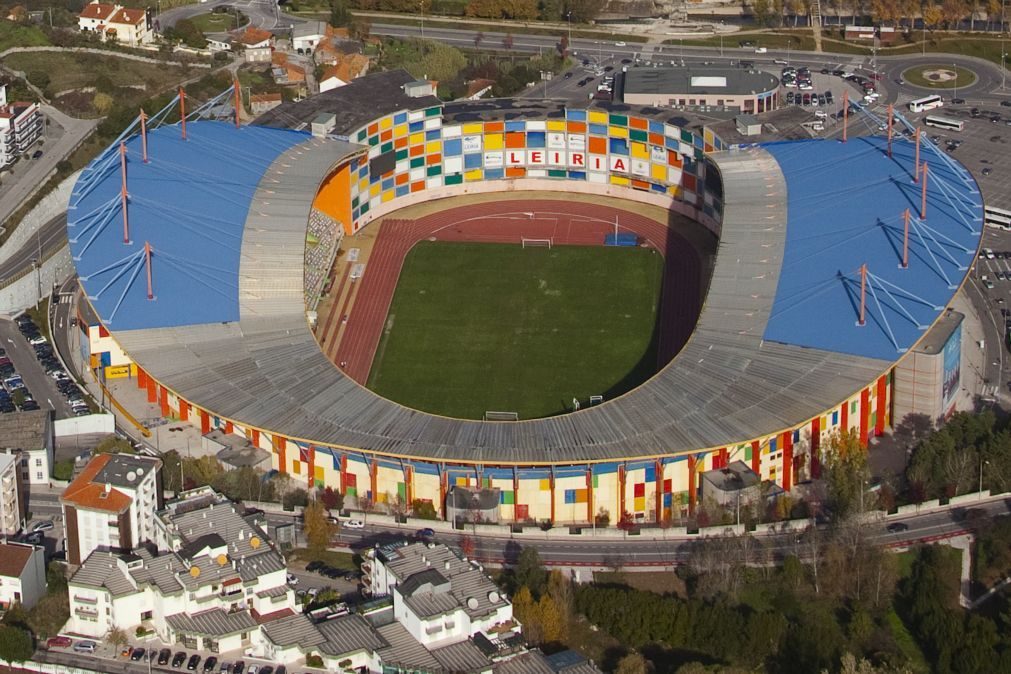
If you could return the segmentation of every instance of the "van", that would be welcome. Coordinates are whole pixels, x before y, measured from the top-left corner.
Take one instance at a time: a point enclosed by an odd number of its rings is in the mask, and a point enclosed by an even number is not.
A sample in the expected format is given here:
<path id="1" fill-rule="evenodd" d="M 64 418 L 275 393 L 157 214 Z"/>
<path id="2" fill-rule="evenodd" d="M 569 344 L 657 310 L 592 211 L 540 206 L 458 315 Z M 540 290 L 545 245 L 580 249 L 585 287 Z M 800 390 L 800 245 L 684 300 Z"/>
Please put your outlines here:
<path id="1" fill-rule="evenodd" d="M 85 640 L 83 641 L 79 641 L 73 645 L 73 649 L 75 652 L 93 654 L 97 651 L 97 642 L 90 640 Z"/>
<path id="2" fill-rule="evenodd" d="M 986 259 L 994 259 L 995 257 L 993 250 L 989 248 L 984 248 L 983 252 Z"/>

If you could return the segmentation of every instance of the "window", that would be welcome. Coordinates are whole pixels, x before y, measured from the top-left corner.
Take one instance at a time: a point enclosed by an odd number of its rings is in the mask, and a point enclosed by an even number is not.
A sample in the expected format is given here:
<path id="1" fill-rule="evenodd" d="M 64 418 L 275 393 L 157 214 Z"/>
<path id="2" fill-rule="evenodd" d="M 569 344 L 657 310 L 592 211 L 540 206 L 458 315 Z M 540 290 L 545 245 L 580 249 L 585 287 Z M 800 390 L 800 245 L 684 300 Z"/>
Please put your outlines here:
<path id="1" fill-rule="evenodd" d="M 21 463 L 21 464 L 23 467 L 27 467 L 28 465 L 28 459 L 26 458 L 22 458 Z"/>
<path id="2" fill-rule="evenodd" d="M 153 617 L 153 611 L 146 611 L 141 613 L 141 619 L 142 621 L 147 620 L 151 620 Z"/>
<path id="3" fill-rule="evenodd" d="M 29 478 L 29 473 L 27 472 L 23 472 L 23 475 L 22 473 L 23 480 L 27 481 L 31 478 Z"/>
<path id="4" fill-rule="evenodd" d="M 35 463 L 36 467 L 41 467 L 42 465 L 42 459 L 37 457 Z"/>
<path id="5" fill-rule="evenodd" d="M 43 473 L 40 471 L 39 470 L 36 474 L 36 479 L 39 481 L 43 480 Z"/>

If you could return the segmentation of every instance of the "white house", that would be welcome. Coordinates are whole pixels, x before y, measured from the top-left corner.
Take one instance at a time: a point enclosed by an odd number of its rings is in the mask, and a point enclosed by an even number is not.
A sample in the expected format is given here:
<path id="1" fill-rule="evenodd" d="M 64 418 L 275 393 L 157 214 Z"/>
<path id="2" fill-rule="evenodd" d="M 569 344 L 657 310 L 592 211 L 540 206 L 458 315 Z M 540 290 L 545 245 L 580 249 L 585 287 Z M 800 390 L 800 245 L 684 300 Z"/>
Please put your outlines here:
<path id="1" fill-rule="evenodd" d="M 312 54 L 316 47 L 327 35 L 325 22 L 320 21 L 310 21 L 294 26 L 291 30 L 291 49 L 299 53 Z"/>
<path id="2" fill-rule="evenodd" d="M 108 4 L 94 0 L 85 6 L 79 15 L 79 30 L 83 32 L 94 32 L 100 35 L 103 40 L 113 40 L 125 45 L 136 46 L 149 43 L 155 38 L 152 28 L 152 17 L 149 10 L 125 8 L 117 4 Z"/>
<path id="3" fill-rule="evenodd" d="M 67 560 L 72 565 L 80 564 L 95 550 L 99 548 L 130 552 L 135 546 L 155 539 L 154 513 L 163 503 L 160 479 L 161 460 L 124 454 L 101 454 L 94 457 L 64 491 L 61 497 L 66 540 Z"/>
<path id="4" fill-rule="evenodd" d="M 274 38 L 273 34 L 268 31 L 254 27 L 249 27 L 237 37 L 236 41 L 243 51 L 245 62 L 270 62 L 273 50 Z"/>
<path id="5" fill-rule="evenodd" d="M 14 162 L 17 157 L 25 153 L 42 135 L 44 127 L 43 119 L 39 105 L 33 102 L 15 102 L 8 105 L 6 95 L 6 85 L 0 85 L 0 168 Z"/>
<path id="6" fill-rule="evenodd" d="M 25 504 L 22 480 L 20 478 L 18 464 L 20 460 L 20 455 L 0 454 L 0 535 L 8 536 L 17 534 L 25 526 Z"/>
<path id="7" fill-rule="evenodd" d="M 49 485 L 54 457 L 54 428 L 50 410 L 34 410 L 0 415 L 0 450 L 10 454 L 19 454 L 22 481 L 27 485 Z"/>
<path id="8" fill-rule="evenodd" d="M 45 594 L 47 586 L 46 573 L 45 552 L 42 547 L 19 543 L 0 543 L 0 607 L 6 608 L 17 602 L 30 610 Z"/>

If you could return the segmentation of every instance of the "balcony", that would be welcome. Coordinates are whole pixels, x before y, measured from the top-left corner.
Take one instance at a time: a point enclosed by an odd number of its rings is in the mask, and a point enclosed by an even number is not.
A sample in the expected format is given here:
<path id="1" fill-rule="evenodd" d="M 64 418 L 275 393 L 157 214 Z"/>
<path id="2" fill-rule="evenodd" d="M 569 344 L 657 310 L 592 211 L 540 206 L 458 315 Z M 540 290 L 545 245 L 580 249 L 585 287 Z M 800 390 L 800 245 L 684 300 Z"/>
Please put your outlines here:
<path id="1" fill-rule="evenodd" d="M 99 599 L 88 597 L 75 595 L 73 598 L 73 601 L 78 604 L 97 605 Z"/>
<path id="2" fill-rule="evenodd" d="M 86 617 L 97 618 L 98 614 L 98 609 L 93 609 L 81 607 L 77 607 L 74 612 L 76 616 Z"/>

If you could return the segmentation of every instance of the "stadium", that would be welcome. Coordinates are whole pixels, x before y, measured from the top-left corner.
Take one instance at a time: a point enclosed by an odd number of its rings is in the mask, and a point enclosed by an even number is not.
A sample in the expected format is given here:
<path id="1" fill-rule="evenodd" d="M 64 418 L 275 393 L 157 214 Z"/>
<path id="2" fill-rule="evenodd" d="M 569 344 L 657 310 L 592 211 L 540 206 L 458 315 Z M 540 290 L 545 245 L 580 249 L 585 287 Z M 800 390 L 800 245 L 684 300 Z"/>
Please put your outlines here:
<path id="1" fill-rule="evenodd" d="M 497 521 L 588 522 L 600 510 L 649 522 L 687 514 L 695 507 L 700 474 L 739 461 L 786 490 L 819 474 L 819 453 L 830 433 L 849 428 L 865 443 L 889 427 L 904 398 L 923 394 L 923 382 L 904 383 L 903 367 L 942 317 L 967 274 L 980 245 L 984 204 L 969 172 L 930 143 L 904 135 L 727 146 L 711 130 L 656 108 L 507 101 L 443 103 L 432 96 L 411 95 L 406 72 L 373 75 L 331 92 L 276 108 L 250 125 L 199 119 L 200 108 L 180 123 L 160 124 L 158 115 L 130 129 L 83 172 L 69 201 L 68 235 L 84 299 L 77 309 L 84 355 L 100 379 L 132 378 L 166 416 L 239 436 L 271 453 L 273 467 L 310 486 L 331 486 L 361 503 L 431 501 L 443 515 L 452 490 L 482 490 L 497 502 Z M 575 412 L 513 421 L 454 418 L 423 412 L 382 397 L 364 386 L 403 258 L 418 242 L 432 238 L 496 241 L 519 248 L 528 240 L 602 244 L 616 223 L 640 245 L 653 246 L 681 276 L 665 284 L 660 334 L 669 361 L 638 387 Z M 359 284 L 353 308 L 316 313 L 321 299 L 352 280 Z M 326 342 L 333 318 L 361 328 L 336 344 Z M 947 404 L 958 381 L 946 363 L 945 388 L 927 392 Z M 345 259 L 367 235 L 375 239 L 369 258 Z M 332 273 L 335 258 L 345 265 L 339 278 Z M 666 225 L 648 214 L 669 213 Z"/>

